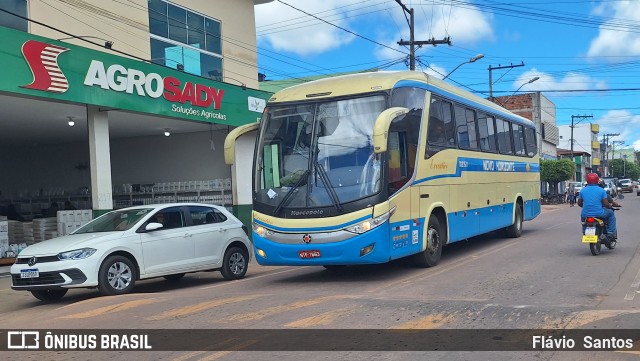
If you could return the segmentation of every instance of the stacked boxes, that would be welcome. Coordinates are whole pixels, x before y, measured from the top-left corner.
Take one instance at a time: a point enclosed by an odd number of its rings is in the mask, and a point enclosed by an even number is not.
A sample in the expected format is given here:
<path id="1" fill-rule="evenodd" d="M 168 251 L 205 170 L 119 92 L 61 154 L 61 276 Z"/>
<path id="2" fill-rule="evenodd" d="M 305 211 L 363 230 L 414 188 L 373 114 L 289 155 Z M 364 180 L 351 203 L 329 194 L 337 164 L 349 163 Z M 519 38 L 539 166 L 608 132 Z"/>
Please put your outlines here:
<path id="1" fill-rule="evenodd" d="M 5 217 L 5 219 L 4 220 L 0 220 L 0 258 L 4 258 L 6 255 L 6 253 L 9 249 L 9 239 L 8 230 L 9 230 L 8 226 L 8 222 Z"/>
<path id="2" fill-rule="evenodd" d="M 22 222 L 13 220 L 8 220 L 8 228 L 9 244 L 15 244 L 24 243 L 24 231 L 23 227 Z"/>
<path id="3" fill-rule="evenodd" d="M 68 235 L 85 224 L 92 220 L 92 210 L 88 209 L 78 210 L 57 211 L 57 232 L 58 236 Z"/>
<path id="4" fill-rule="evenodd" d="M 25 239 L 25 242 L 29 245 L 49 239 L 57 237 L 57 217 L 50 217 L 48 218 L 42 218 L 34 219 L 32 223 L 33 239 L 31 243 Z"/>

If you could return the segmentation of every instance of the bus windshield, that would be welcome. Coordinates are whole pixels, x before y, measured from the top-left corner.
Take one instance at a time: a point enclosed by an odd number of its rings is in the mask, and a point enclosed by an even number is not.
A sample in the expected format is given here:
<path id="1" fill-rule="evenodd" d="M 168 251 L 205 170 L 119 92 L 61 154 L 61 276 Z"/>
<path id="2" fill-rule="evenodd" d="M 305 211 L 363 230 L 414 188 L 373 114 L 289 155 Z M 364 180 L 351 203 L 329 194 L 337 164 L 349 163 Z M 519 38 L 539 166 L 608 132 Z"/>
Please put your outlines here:
<path id="1" fill-rule="evenodd" d="M 373 126 L 377 117 L 385 108 L 385 95 L 370 95 L 362 97 L 330 101 L 275 105 L 267 109 L 263 121 L 257 152 L 254 184 L 255 202 L 276 207 L 276 214 L 283 208 L 309 208 L 332 207 L 341 210 L 341 204 L 377 194 L 380 190 L 380 158 L 373 153 L 372 138 Z"/>

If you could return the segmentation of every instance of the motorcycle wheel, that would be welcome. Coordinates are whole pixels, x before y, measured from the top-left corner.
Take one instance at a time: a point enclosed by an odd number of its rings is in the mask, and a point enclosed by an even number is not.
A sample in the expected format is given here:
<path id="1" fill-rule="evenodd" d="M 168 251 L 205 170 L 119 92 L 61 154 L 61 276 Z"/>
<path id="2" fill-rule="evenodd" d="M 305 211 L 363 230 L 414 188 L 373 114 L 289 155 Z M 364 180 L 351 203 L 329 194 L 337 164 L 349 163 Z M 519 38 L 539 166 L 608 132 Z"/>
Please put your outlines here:
<path id="1" fill-rule="evenodd" d="M 601 248 L 602 244 L 599 238 L 598 241 L 598 242 L 589 244 L 590 250 L 593 256 L 596 256 L 600 254 L 601 252 Z"/>

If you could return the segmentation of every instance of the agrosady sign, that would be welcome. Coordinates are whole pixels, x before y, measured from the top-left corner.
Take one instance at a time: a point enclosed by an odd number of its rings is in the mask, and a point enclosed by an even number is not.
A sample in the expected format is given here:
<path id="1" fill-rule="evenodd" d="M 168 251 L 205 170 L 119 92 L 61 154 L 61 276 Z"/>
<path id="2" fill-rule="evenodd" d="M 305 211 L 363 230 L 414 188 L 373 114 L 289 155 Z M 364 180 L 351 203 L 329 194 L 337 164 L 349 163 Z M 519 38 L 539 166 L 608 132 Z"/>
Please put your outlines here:
<path id="1" fill-rule="evenodd" d="M 270 93 L 215 81 L 160 66 L 96 51 L 10 29 L 0 27 L 0 35 L 4 40 L 5 45 L 0 53 L 0 74 L 4 80 L 0 84 L 0 90 L 33 96 L 75 102 L 158 115 L 237 126 L 255 122 L 260 117 Z"/>

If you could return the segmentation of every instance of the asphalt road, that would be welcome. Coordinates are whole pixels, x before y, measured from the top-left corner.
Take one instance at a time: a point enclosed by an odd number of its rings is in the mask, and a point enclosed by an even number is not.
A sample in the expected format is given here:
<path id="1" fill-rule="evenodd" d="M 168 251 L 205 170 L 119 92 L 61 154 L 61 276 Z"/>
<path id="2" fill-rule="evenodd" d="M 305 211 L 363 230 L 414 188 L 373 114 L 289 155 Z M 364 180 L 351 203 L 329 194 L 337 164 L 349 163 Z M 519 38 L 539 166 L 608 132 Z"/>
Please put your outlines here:
<path id="1" fill-rule="evenodd" d="M 588 247 L 580 242 L 579 207 L 546 206 L 539 217 L 525 224 L 522 238 L 512 239 L 493 234 L 446 246 L 440 265 L 428 269 L 416 268 L 401 261 L 383 265 L 350 267 L 331 272 L 320 267 L 263 267 L 251 263 L 246 279 L 226 283 L 218 272 L 187 275 L 180 283 L 170 283 L 161 279 L 141 281 L 131 295 L 103 297 L 93 290 L 72 290 L 60 303 L 43 304 L 25 292 L 11 291 L 9 278 L 0 279 L 0 321 L 5 329 L 215 329 L 281 330 L 436 329 L 637 329 L 640 325 L 640 221 L 640 198 L 633 193 L 622 200 L 623 210 L 617 213 L 619 233 L 618 247 L 614 251 L 604 250 L 597 258 L 591 255 Z M 557 351 L 515 352 L 463 352 L 455 351 L 423 352 L 374 351 L 270 352 L 245 351 L 239 350 L 160 352 L 10 352 L 5 359 L 28 360 L 54 359 L 59 360 L 165 359 L 172 360 L 264 360 L 285 359 L 326 360 L 598 360 L 638 360 L 639 351 L 595 352 Z"/>

